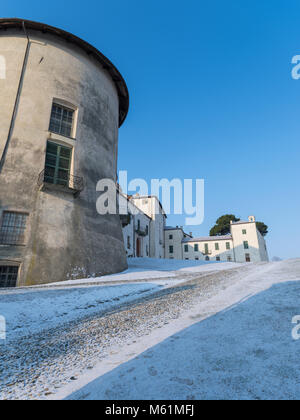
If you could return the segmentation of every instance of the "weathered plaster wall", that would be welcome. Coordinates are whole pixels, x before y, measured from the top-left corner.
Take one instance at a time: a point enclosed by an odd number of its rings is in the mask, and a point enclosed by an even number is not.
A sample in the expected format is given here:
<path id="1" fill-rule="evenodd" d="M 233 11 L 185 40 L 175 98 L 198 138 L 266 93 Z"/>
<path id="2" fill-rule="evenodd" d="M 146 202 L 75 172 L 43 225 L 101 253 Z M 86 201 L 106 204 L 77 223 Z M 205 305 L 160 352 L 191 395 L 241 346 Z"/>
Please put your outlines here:
<path id="1" fill-rule="evenodd" d="M 28 285 L 117 272 L 126 269 L 127 265 L 119 216 L 99 216 L 96 211 L 96 183 L 103 178 L 116 179 L 119 112 L 118 96 L 113 82 L 108 73 L 82 50 L 57 37 L 34 31 L 29 31 L 31 43 L 16 121 L 6 160 L 0 178 L 0 219 L 4 210 L 24 211 L 29 213 L 26 237 L 26 246 L 0 246 L 0 260 L 21 262 L 18 285 Z M 0 80 L 1 103 L 0 112 L 0 156 L 6 141 L 27 40 L 19 31 L 9 30 L 0 36 L 0 52 L 5 57 L 7 65 L 7 80 Z M 77 199 L 72 194 L 55 191 L 40 191 L 37 183 L 39 174 L 44 168 L 47 139 L 61 144 L 65 144 L 73 148 L 72 174 L 84 178 L 85 189 Z M 58 99 L 71 104 L 78 109 L 74 140 L 48 132 L 53 99 Z"/>

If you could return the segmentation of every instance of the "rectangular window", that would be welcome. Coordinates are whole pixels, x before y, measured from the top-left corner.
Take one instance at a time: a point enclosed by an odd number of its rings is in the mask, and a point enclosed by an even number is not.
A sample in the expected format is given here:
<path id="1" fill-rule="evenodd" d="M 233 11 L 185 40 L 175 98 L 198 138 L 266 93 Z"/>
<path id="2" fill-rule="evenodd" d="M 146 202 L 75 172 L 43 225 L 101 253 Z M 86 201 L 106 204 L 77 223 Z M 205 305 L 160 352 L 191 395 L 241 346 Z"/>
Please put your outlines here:
<path id="1" fill-rule="evenodd" d="M 243 235 L 246 235 L 247 234 L 247 230 L 244 229 L 242 232 Z"/>
<path id="2" fill-rule="evenodd" d="M 244 249 L 249 249 L 249 245 L 248 241 L 244 241 Z"/>
<path id="3" fill-rule="evenodd" d="M 72 149 L 49 141 L 48 140 L 46 153 L 45 172 L 45 182 L 58 185 L 69 186 L 70 174 L 71 161 L 72 155 Z"/>
<path id="4" fill-rule="evenodd" d="M 250 254 L 245 254 L 245 258 L 246 262 L 251 262 L 251 259 Z"/>
<path id="5" fill-rule="evenodd" d="M 184 249 L 186 253 L 189 252 L 189 248 L 187 244 L 186 246 L 185 244 Z"/>
<path id="6" fill-rule="evenodd" d="M 128 236 L 127 239 L 127 249 L 131 249 L 131 243 L 130 236 Z"/>
<path id="7" fill-rule="evenodd" d="M 139 219 L 137 225 L 137 230 L 141 230 L 141 223 Z"/>
<path id="8" fill-rule="evenodd" d="M 169 235 L 169 240 L 173 240 L 173 235 Z"/>
<path id="9" fill-rule="evenodd" d="M 68 108 L 54 103 L 52 107 L 50 122 L 49 131 L 56 133 L 63 136 L 71 137 L 72 133 L 74 114 L 74 110 Z"/>
<path id="10" fill-rule="evenodd" d="M 205 254 L 208 254 L 209 253 L 209 249 L 208 244 L 205 244 Z"/>
<path id="11" fill-rule="evenodd" d="M 215 250 L 218 251 L 219 251 L 219 243 L 215 243 Z"/>
<path id="12" fill-rule="evenodd" d="M 217 256 L 216 259 L 216 261 L 220 261 L 220 256 Z"/>
<path id="13" fill-rule="evenodd" d="M 231 249 L 230 242 L 226 242 L 226 249 L 229 250 Z"/>
<path id="14" fill-rule="evenodd" d="M 171 246 L 169 248 L 169 253 L 172 254 L 174 253 L 174 248 L 175 247 Z"/>
<path id="15" fill-rule="evenodd" d="M 25 232 L 27 220 L 28 215 L 23 213 L 9 212 L 4 212 L 3 215 L 0 231 L 0 244 L 13 245 L 24 245 L 25 241 Z"/>
<path id="16" fill-rule="evenodd" d="M 195 252 L 199 252 L 199 245 L 197 244 L 194 245 L 194 250 Z"/>
<path id="17" fill-rule="evenodd" d="M 17 283 L 18 274 L 19 268 L 18 266 L 0 266 L 0 288 L 9 288 L 16 287 Z"/>

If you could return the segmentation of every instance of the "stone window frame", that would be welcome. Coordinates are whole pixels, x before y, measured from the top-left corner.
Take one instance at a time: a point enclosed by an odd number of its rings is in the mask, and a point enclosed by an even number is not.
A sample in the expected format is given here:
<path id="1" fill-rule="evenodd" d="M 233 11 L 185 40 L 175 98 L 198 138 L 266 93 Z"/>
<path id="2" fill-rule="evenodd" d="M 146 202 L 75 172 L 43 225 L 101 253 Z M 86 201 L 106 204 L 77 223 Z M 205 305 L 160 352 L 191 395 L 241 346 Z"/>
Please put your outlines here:
<path id="1" fill-rule="evenodd" d="M 48 131 L 54 135 L 63 137 L 64 138 L 68 138 L 74 140 L 76 140 L 77 129 L 78 127 L 78 123 L 79 107 L 76 105 L 66 100 L 58 98 L 53 98 L 51 105 L 50 115 L 49 122 L 49 127 Z M 53 107 L 54 105 L 73 111 L 73 118 L 71 131 L 71 135 L 69 136 L 63 134 L 55 131 L 50 130 L 51 126 L 51 120 Z"/>

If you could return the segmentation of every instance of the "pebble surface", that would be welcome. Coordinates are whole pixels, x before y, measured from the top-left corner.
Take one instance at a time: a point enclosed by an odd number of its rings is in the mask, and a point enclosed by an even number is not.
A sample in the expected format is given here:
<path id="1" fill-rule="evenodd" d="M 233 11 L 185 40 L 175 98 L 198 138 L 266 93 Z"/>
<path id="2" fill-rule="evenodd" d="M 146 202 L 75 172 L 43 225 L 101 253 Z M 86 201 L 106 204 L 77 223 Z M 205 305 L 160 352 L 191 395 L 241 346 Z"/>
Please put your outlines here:
<path id="1" fill-rule="evenodd" d="M 198 275 L 188 275 L 189 281 L 160 291 L 148 296 L 106 312 L 101 311 L 101 304 L 98 313 L 89 318 L 81 319 L 41 333 L 22 338 L 13 342 L 0 346 L 0 400 L 26 400 L 45 399 L 70 382 L 75 381 L 83 374 L 92 369 L 99 361 L 104 359 L 111 354 L 113 346 L 124 346 L 134 343 L 138 338 L 148 335 L 154 330 L 162 327 L 180 316 L 201 301 L 208 299 L 217 293 L 238 281 L 242 273 L 249 271 L 247 267 L 241 267 L 230 270 Z"/>

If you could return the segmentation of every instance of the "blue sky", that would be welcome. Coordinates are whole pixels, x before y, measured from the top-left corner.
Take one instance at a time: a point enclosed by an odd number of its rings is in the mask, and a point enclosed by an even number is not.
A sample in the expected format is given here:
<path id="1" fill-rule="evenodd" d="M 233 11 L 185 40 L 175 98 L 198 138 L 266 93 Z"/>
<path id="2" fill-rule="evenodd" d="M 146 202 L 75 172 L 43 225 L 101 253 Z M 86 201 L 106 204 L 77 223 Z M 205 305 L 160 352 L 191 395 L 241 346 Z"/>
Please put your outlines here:
<path id="1" fill-rule="evenodd" d="M 212 1 L 192 0 L 184 1 L 170 0 L 145 2 L 140 0 L 86 1 L 69 0 L 48 2 L 15 0 L 1 4 L 1 17 L 17 17 L 41 21 L 67 30 L 83 38 L 97 47 L 118 67 L 127 82 L 131 99 L 131 106 L 128 118 L 120 131 L 119 169 L 128 170 L 130 178 L 204 178 L 206 183 L 205 208 L 205 224 L 192 228 L 195 235 L 207 235 L 215 220 L 224 213 L 233 213 L 243 219 L 252 214 L 269 225 L 268 243 L 270 256 L 299 257 L 300 219 L 300 142 L 300 80 L 296 81 L 291 78 L 292 57 L 300 53 L 300 2 L 293 0 Z M 183 225 L 185 217 L 171 216 L 167 224 Z"/>

